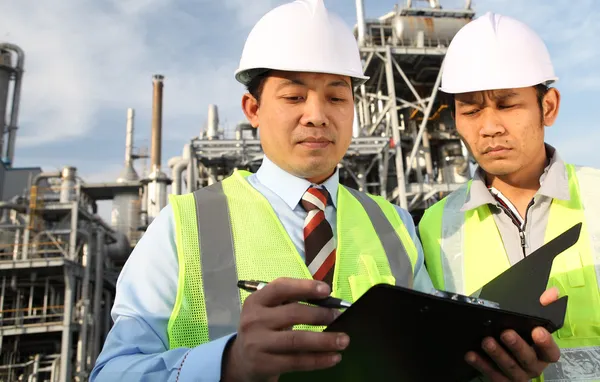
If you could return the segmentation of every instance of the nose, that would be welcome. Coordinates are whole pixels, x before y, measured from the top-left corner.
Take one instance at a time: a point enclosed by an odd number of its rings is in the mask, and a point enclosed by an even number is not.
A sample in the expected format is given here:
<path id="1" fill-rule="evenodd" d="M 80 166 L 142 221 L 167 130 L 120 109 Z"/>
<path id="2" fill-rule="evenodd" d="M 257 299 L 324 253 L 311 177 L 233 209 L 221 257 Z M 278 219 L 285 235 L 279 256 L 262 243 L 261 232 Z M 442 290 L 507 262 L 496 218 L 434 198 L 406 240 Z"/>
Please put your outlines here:
<path id="1" fill-rule="evenodd" d="M 301 120 L 301 124 L 305 126 L 316 127 L 327 127 L 329 124 L 329 122 L 326 111 L 326 102 L 320 97 L 316 95 L 309 95 L 306 100 L 304 104 L 304 110 L 303 115 Z"/>
<path id="2" fill-rule="evenodd" d="M 500 136 L 504 134 L 506 130 L 503 124 L 502 118 L 493 110 L 488 109 L 482 114 L 480 122 L 481 122 L 480 135 L 484 137 L 491 137 Z"/>

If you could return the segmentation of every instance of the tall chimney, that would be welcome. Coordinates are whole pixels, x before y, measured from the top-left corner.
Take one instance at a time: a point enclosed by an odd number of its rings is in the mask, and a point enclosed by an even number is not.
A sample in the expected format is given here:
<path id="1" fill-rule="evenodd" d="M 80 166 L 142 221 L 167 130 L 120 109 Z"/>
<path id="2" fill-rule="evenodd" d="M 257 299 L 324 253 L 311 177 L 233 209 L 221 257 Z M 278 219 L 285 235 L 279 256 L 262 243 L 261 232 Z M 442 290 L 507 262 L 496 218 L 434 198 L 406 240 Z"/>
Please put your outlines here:
<path id="1" fill-rule="evenodd" d="M 126 137 L 125 158 L 125 165 L 128 166 L 132 164 L 133 145 L 134 125 L 134 119 L 135 113 L 133 108 L 128 108 L 127 113 Z"/>
<path id="2" fill-rule="evenodd" d="M 365 40 L 365 33 L 366 26 L 365 22 L 364 9 L 364 0 L 356 0 L 357 23 L 358 37 L 357 35 L 358 44 L 360 47 L 364 46 Z"/>
<path id="3" fill-rule="evenodd" d="M 164 76 L 159 74 L 153 75 L 153 100 L 151 142 L 151 172 L 158 172 L 161 167 L 161 152 L 162 130 L 162 110 L 163 88 L 163 82 Z"/>

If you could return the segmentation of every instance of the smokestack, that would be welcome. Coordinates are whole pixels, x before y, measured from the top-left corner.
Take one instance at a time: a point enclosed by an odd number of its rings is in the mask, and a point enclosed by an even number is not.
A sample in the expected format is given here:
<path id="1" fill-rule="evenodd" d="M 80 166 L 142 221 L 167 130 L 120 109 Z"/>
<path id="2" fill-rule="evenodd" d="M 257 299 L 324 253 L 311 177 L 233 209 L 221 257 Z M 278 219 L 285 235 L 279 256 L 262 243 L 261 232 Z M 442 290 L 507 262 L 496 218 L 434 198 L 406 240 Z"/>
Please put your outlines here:
<path id="1" fill-rule="evenodd" d="M 164 76 L 157 74 L 153 76 L 153 100 L 151 142 L 151 171 L 160 171 L 161 165 L 161 152 L 162 130 L 162 110 L 163 88 L 163 84 Z"/>
<path id="2" fill-rule="evenodd" d="M 117 182 L 125 182 L 137 180 L 140 178 L 139 177 L 133 166 L 133 145 L 134 123 L 135 112 L 133 108 L 128 108 L 127 111 L 126 136 L 125 147 L 125 165 L 120 175 L 117 179 Z"/>
<path id="3" fill-rule="evenodd" d="M 211 103 L 208 108 L 208 117 L 207 134 L 207 138 L 210 140 L 218 138 L 218 127 L 219 123 L 218 110 L 217 106 Z"/>
<path id="4" fill-rule="evenodd" d="M 366 30 L 364 11 L 364 4 L 363 0 L 356 0 L 357 23 L 358 34 L 357 38 L 359 46 L 364 46 L 365 34 L 365 28 Z"/>
<path id="5" fill-rule="evenodd" d="M 125 165 L 128 166 L 132 165 L 133 144 L 134 124 L 134 120 L 135 114 L 134 109 L 128 107 L 127 114 L 126 137 L 125 160 Z"/>

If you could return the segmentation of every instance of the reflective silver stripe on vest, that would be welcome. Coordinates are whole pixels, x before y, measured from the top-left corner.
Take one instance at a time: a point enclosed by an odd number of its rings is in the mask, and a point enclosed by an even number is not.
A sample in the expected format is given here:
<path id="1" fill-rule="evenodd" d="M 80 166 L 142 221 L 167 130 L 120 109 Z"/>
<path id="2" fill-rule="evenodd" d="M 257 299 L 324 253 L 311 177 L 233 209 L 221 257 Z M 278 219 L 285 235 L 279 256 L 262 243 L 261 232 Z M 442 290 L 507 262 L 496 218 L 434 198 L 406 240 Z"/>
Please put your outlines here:
<path id="1" fill-rule="evenodd" d="M 600 201 L 598 197 L 600 188 L 600 170 L 594 169 L 587 167 L 576 167 L 576 174 L 579 185 L 580 194 L 580 198 L 584 207 L 584 211 L 586 223 L 590 239 L 591 250 L 594 261 L 598 285 L 600 290 Z"/>
<path id="2" fill-rule="evenodd" d="M 466 201 L 468 194 L 468 183 L 465 183 L 454 192 L 448 195 L 444 208 L 442 219 L 440 254 L 444 277 L 444 289 L 448 291 L 463 294 L 465 293 L 464 288 L 463 272 L 464 268 L 463 257 L 463 233 L 465 218 L 465 214 L 460 210 Z"/>
<path id="3" fill-rule="evenodd" d="M 373 226 L 386 254 L 392 273 L 396 280 L 396 285 L 411 288 L 413 284 L 413 275 L 411 261 L 404 245 L 392 225 L 376 202 L 367 195 L 351 188 L 345 188 L 359 201 L 366 212 Z"/>
<path id="4" fill-rule="evenodd" d="M 232 232 L 229 216 L 229 210 L 227 200 L 220 182 L 194 192 L 200 249 L 200 256 L 207 321 L 210 340 L 214 340 L 237 331 L 241 311 L 239 290 L 237 286 L 237 275 Z"/>
<path id="5" fill-rule="evenodd" d="M 600 347 L 582 347 L 578 348 L 562 348 L 559 362 L 548 366 L 545 370 L 543 375 L 545 382 L 565 382 L 572 381 L 591 382 L 600 380 Z"/>

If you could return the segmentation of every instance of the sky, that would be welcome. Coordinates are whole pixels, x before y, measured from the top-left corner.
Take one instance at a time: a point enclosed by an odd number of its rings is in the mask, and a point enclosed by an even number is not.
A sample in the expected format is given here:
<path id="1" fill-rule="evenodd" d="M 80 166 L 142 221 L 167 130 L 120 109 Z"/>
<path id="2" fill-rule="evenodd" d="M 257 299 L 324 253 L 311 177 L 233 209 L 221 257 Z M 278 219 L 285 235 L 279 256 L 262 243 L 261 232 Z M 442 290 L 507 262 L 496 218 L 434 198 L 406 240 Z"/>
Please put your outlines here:
<path id="1" fill-rule="evenodd" d="M 244 89 L 233 77 L 246 37 L 254 23 L 267 11 L 288 0 L 44 0 L 0 0 L 0 40 L 17 44 L 25 51 L 26 57 L 14 167 L 40 166 L 45 170 L 54 171 L 68 165 L 77 167 L 79 173 L 87 182 L 114 181 L 123 167 L 127 108 L 134 108 L 136 112 L 134 146 L 149 148 L 153 74 L 164 74 L 163 133 L 162 167 L 168 171 L 167 159 L 180 155 L 183 145 L 205 128 L 209 103 L 218 105 L 221 128 L 228 129 L 245 119 L 239 105 Z M 473 0 L 472 5 L 478 16 L 491 11 L 515 17 L 527 23 L 546 41 L 560 80 L 555 86 L 562 92 L 561 110 L 555 125 L 547 129 L 547 142 L 555 146 L 567 162 L 600 167 L 600 156 L 597 152 L 600 141 L 600 127 L 597 123 L 596 95 L 600 89 L 600 73 L 597 69 L 600 53 L 595 35 L 600 34 L 600 3 L 596 0 L 478 0 Z M 328 10 L 338 13 L 351 27 L 356 23 L 355 2 L 351 0 L 324 0 Z M 392 0 L 364 0 L 366 18 L 377 18 L 391 11 L 397 2 Z M 465 1 L 439 0 L 444 8 L 462 7 Z M 136 168 L 141 172 L 142 162 Z"/>

